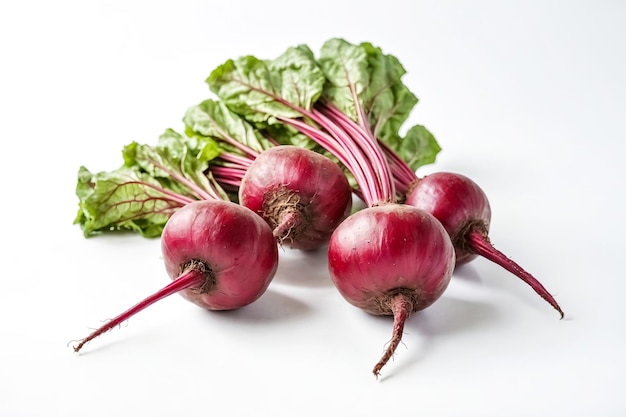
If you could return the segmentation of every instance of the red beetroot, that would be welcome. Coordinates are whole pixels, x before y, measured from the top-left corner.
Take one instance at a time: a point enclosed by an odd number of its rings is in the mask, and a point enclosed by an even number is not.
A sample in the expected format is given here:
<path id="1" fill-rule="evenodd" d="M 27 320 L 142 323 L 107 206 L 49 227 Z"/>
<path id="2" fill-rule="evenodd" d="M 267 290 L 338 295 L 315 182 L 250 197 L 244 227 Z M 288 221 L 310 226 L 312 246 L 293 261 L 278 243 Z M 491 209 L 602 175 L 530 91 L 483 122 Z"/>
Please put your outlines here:
<path id="1" fill-rule="evenodd" d="M 239 202 L 264 218 L 270 225 L 278 242 L 294 249 L 311 250 L 316 249 L 327 243 L 332 232 L 337 226 L 350 212 L 352 201 L 352 190 L 344 173 L 338 165 L 325 156 L 313 151 L 290 145 L 281 145 L 270 148 L 259 154 L 248 168 L 241 182 L 239 190 Z"/>
<path id="2" fill-rule="evenodd" d="M 472 230 L 479 231 L 486 235 L 489 229 L 491 217 L 491 208 L 485 193 L 476 183 L 463 175 L 446 172 L 437 172 L 416 180 L 412 184 L 407 193 L 405 203 L 424 209 L 435 216 L 442 224 L 451 237 L 456 250 L 456 265 L 467 263 L 479 256 L 467 241 L 466 234 Z"/>
<path id="3" fill-rule="evenodd" d="M 495 248 L 490 242 L 488 235 L 491 216 L 490 204 L 485 193 L 475 182 L 463 175 L 447 172 L 439 172 L 428 175 L 421 179 L 417 179 L 412 183 L 406 196 L 405 203 L 425 210 L 434 215 L 442 224 L 450 235 L 456 251 L 456 263 L 461 264 L 469 262 L 480 255 L 501 266 L 524 281 L 539 295 L 557 310 L 563 319 L 564 313 L 554 298 L 543 286 L 540 282 L 516 263 Z"/>
<path id="4" fill-rule="evenodd" d="M 224 103 L 209 99 L 189 108 L 184 118 L 187 129 L 195 135 L 207 137 L 220 144 L 220 154 L 209 167 L 210 174 L 225 189 L 239 193 L 239 202 L 264 218 L 270 225 L 278 242 L 293 249 L 314 250 L 326 245 L 332 231 L 350 212 L 352 201 L 352 190 L 344 172 L 332 161 L 322 154 L 297 146 L 284 144 L 292 137 L 283 133 L 281 143 L 268 132 L 259 133 L 240 116 L 228 109 Z"/>
<path id="5" fill-rule="evenodd" d="M 380 371 L 393 354 L 401 340 L 405 321 L 415 312 L 426 308 L 436 301 L 448 286 L 454 267 L 454 249 L 448 235 L 439 222 L 430 214 L 410 206 L 393 204 L 386 204 L 365 209 L 350 216 L 336 229 L 331 238 L 329 248 L 329 268 L 332 280 L 343 297 L 352 304 L 371 314 L 394 316 L 393 336 L 383 356 L 373 369 L 374 375 L 379 375 Z"/>
<path id="6" fill-rule="evenodd" d="M 77 353 L 86 343 L 119 325 L 150 305 L 174 293 L 179 293 L 190 302 L 209 310 L 227 310 L 240 308 L 253 302 L 265 292 L 276 272 L 278 261 L 278 250 L 271 229 L 261 218 L 248 209 L 232 202 L 216 200 L 205 200 L 187 204 L 174 213 L 168 221 L 163 231 L 161 244 L 166 270 L 171 279 L 171 283 L 111 320 L 80 341 L 74 348 Z"/>

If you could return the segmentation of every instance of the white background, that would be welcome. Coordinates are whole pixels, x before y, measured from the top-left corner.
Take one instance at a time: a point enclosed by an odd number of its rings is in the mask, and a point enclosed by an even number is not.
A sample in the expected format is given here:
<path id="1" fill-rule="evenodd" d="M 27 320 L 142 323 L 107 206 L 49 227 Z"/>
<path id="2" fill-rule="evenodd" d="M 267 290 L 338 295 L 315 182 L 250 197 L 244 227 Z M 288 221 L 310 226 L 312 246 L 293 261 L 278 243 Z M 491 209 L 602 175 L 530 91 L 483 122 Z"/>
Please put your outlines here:
<path id="1" fill-rule="evenodd" d="M 626 416 L 626 280 L 623 269 L 626 87 L 626 4 L 622 1 L 345 1 L 247 1 L 211 2 L 173 1 L 3 2 L 0 8 L 0 198 L 2 283 L 0 289 L 0 416 L 323 416 Z M 391 333 L 391 318 L 371 317 L 343 301 L 327 278 L 325 255 L 282 251 L 279 271 L 267 293 L 251 306 L 229 313 L 206 312 L 174 295 L 86 346 L 82 355 L 73 354 L 71 340 L 84 337 L 88 331 L 168 282 L 160 256 L 159 241 L 126 235 L 85 239 L 73 221 L 78 206 L 74 190 L 79 165 L 96 171 L 119 167 L 121 146 L 134 140 L 151 144 L 166 127 L 179 128 L 185 108 L 211 96 L 203 80 L 221 62 L 247 53 L 271 59 L 288 47 L 304 42 L 315 50 L 330 37 L 343 37 L 352 42 L 370 41 L 398 57 L 408 71 L 405 81 L 421 100 L 409 120 L 430 127 L 443 149 L 436 163 L 417 174 L 440 170 L 460 171 L 477 181 L 490 197 L 493 213 L 491 235 L 493 244 L 537 276 L 562 305 L 567 319 L 559 320 L 556 312 L 510 274 L 481 258 L 457 271 L 446 293 L 435 305 L 409 319 L 402 345 L 377 381 L 371 371 Z"/>

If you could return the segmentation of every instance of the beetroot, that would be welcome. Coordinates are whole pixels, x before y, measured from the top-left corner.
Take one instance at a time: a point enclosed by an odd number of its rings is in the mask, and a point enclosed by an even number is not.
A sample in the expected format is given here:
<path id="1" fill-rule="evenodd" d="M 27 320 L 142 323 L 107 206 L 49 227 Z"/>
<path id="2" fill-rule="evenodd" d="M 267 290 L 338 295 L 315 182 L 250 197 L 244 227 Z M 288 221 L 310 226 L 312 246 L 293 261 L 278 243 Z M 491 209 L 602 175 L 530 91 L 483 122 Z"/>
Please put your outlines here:
<path id="1" fill-rule="evenodd" d="M 426 308 L 436 301 L 448 286 L 454 267 L 454 249 L 448 236 L 439 222 L 430 214 L 410 206 L 394 204 L 386 204 L 365 209 L 350 216 L 336 229 L 331 238 L 329 248 L 329 268 L 332 279 L 338 290 L 347 301 L 373 315 L 394 315 L 393 336 L 383 356 L 373 369 L 374 374 L 378 375 L 383 367 L 393 354 L 401 340 L 405 321 L 415 312 Z"/>
<path id="2" fill-rule="evenodd" d="M 416 178 L 410 186 L 405 198 L 405 203 L 424 209 L 438 218 L 451 237 L 456 250 L 456 265 L 468 263 L 479 255 L 472 249 L 465 236 L 469 231 L 478 230 L 486 235 L 489 228 L 491 217 L 491 208 L 485 193 L 476 183 L 463 175 L 446 172 L 436 172 L 420 179 Z"/>
<path id="3" fill-rule="evenodd" d="M 488 236 L 491 217 L 491 211 L 489 202 L 485 193 L 475 182 L 465 176 L 456 173 L 444 172 L 438 172 L 426 176 L 421 179 L 415 179 L 409 188 L 405 203 L 425 210 L 434 215 L 443 225 L 450 235 L 456 251 L 456 263 L 461 264 L 469 262 L 478 256 L 482 256 L 499 265 L 523 280 L 539 295 L 557 310 L 563 319 L 564 314 L 561 308 L 554 298 L 540 282 L 516 263 L 495 248 L 491 243 Z"/>
<path id="4" fill-rule="evenodd" d="M 272 133 L 256 130 L 240 116 L 228 109 L 223 103 L 209 99 L 189 108 L 183 118 L 188 130 L 197 136 L 214 140 L 221 149 L 220 155 L 214 160 L 208 169 L 213 178 L 225 188 L 238 193 L 239 203 L 249 208 L 264 218 L 274 230 L 274 235 L 280 244 L 294 249 L 313 250 L 327 244 L 330 235 L 334 229 L 350 212 L 352 201 L 352 190 L 343 170 L 327 157 L 317 152 L 290 144 L 294 135 L 274 129 Z M 274 138 L 275 134 L 280 134 L 280 141 Z"/>
<path id="5" fill-rule="evenodd" d="M 319 153 L 295 146 L 282 145 L 268 149 L 259 155 L 248 168 L 239 188 L 239 202 L 264 218 L 272 227 L 274 235 L 281 244 L 296 249 L 313 250 L 328 242 L 330 235 L 340 222 L 349 214 L 352 203 L 352 190 L 344 173 L 337 164 Z"/>
<path id="6" fill-rule="evenodd" d="M 455 248 L 457 265 L 465 264 L 480 256 L 490 260 L 513 274 L 529 285 L 534 291 L 556 309 L 562 319 L 564 314 L 561 308 L 554 298 L 537 279 L 494 247 L 491 243 L 488 234 L 491 217 L 491 208 L 486 194 L 474 181 L 460 174 L 448 172 L 438 172 L 419 179 L 414 170 L 389 146 L 383 142 L 379 141 L 388 161 L 397 190 L 402 190 L 405 203 L 425 210 L 434 215 L 443 225 L 451 237 Z"/>
<path id="7" fill-rule="evenodd" d="M 355 178 L 367 207 L 351 215 L 338 226 L 331 236 L 328 252 L 329 271 L 334 284 L 347 301 L 369 313 L 380 315 L 392 315 L 394 319 L 392 338 L 383 355 L 373 368 L 374 375 L 378 377 L 381 370 L 393 355 L 401 340 L 405 322 L 412 314 L 433 304 L 443 293 L 450 281 L 455 263 L 455 252 L 449 236 L 439 221 L 429 213 L 416 207 L 394 203 L 395 191 L 394 184 L 390 169 L 372 133 L 362 126 L 358 126 L 344 118 L 337 120 L 335 112 L 326 111 L 327 104 L 317 114 L 330 135 L 320 135 L 310 131 L 311 137 L 327 149 L 337 149 L 336 156 L 343 161 Z"/>
<path id="8" fill-rule="evenodd" d="M 194 270 L 198 268 L 205 274 L 203 284 L 193 289 L 188 288 L 181 292 L 182 296 L 201 307 L 211 310 L 227 310 L 239 308 L 251 303 L 260 297 L 266 290 L 277 269 L 278 257 L 277 247 L 270 230 L 263 221 L 246 208 L 231 202 L 209 201 L 189 204 L 173 215 L 164 229 L 161 241 L 161 246 L 166 270 L 171 279 L 176 280 L 189 269 Z"/>
<path id="9" fill-rule="evenodd" d="M 161 245 L 166 270 L 172 282 L 114 318 L 80 341 L 73 349 L 77 353 L 88 342 L 119 325 L 152 304 L 177 292 L 192 303 L 209 310 L 228 310 L 240 308 L 254 302 L 266 291 L 277 270 L 278 250 L 271 229 L 261 218 L 248 209 L 232 202 L 215 200 L 204 200 L 190 203 L 177 210 L 169 219 L 163 230 Z"/>

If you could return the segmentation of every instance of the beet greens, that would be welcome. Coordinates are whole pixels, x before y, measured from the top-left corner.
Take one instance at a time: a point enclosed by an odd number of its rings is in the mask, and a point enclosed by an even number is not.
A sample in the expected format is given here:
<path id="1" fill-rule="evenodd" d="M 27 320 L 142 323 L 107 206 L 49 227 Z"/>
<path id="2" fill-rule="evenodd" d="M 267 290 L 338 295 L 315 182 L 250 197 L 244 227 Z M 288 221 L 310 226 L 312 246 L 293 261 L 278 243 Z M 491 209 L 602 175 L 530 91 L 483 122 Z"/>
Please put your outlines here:
<path id="1" fill-rule="evenodd" d="M 410 164 L 414 170 L 426 164 L 433 162 L 440 148 L 433 136 L 420 124 L 409 129 L 404 137 L 398 132 L 418 100 L 399 79 L 406 72 L 398 60 L 368 43 L 353 45 L 341 39 L 331 39 L 323 45 L 317 61 L 312 52 L 305 44 L 289 48 L 275 60 L 264 60 L 251 56 L 230 59 L 212 71 L 206 81 L 211 90 L 234 112 L 239 114 L 259 129 L 298 140 L 298 145 L 316 149 L 315 143 L 320 144 L 318 139 L 338 128 L 349 133 L 350 129 L 366 129 L 369 135 L 378 138 Z M 321 148 L 331 154 L 345 167 L 354 161 L 346 150 L 327 144 Z M 355 80 L 352 86 L 360 104 L 357 108 L 341 74 L 347 73 Z M 354 187 L 358 187 L 357 183 L 365 181 L 366 173 L 355 167 L 356 173 L 346 170 Z M 339 123 L 328 124 L 328 119 L 335 110 L 342 115 L 347 123 L 343 126 Z M 400 191 L 404 191 L 402 183 L 396 183 Z M 375 161 L 377 170 L 383 161 Z M 355 190 L 359 195 L 364 190 Z"/>
<path id="2" fill-rule="evenodd" d="M 85 166 L 79 169 L 76 193 L 79 199 L 79 211 L 74 222 L 80 225 L 86 237 L 108 232 L 124 230 L 135 231 L 146 237 L 157 237 L 161 235 L 164 226 L 175 211 L 194 201 L 210 199 L 228 199 L 227 193 L 210 177 L 205 174 L 211 160 L 220 154 L 216 143 L 208 138 L 189 138 L 168 128 L 160 137 L 155 146 L 134 142 L 124 147 L 122 154 L 124 162 L 121 168 L 108 172 L 91 173 Z"/>

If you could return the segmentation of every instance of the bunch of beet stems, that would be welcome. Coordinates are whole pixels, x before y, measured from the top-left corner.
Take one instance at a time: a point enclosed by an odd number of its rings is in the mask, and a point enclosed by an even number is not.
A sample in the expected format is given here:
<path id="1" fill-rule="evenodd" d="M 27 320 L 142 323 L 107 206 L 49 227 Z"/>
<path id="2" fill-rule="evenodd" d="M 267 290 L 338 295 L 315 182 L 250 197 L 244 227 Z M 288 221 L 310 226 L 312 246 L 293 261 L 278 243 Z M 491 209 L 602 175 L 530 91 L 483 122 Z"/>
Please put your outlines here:
<path id="1" fill-rule="evenodd" d="M 248 169 L 260 154 L 260 153 L 249 147 L 243 144 L 239 143 L 238 149 L 242 151 L 242 155 L 234 152 L 224 151 L 215 160 L 213 164 L 209 167 L 209 171 L 215 180 L 225 189 L 232 191 L 238 190 Z M 352 192 L 358 197 L 363 199 L 360 188 L 355 185 Z M 268 136 L 265 137 L 276 146 L 280 146 L 280 143 Z M 230 137 L 229 143 L 236 140 Z M 403 183 L 395 181 L 401 187 Z"/>
<path id="2" fill-rule="evenodd" d="M 389 165 L 376 140 L 371 140 L 373 136 L 365 125 L 357 125 L 338 109 L 329 103 L 324 103 L 320 99 L 309 112 L 299 108 L 295 108 L 307 118 L 319 125 L 322 129 L 317 128 L 300 119 L 278 118 L 284 123 L 293 127 L 310 138 L 332 154 L 353 175 L 358 187 L 355 191 L 369 207 L 384 202 L 396 202 L 396 196 L 395 179 L 392 175 Z M 329 108 L 333 108 L 350 122 L 342 125 L 335 120 Z M 279 100 L 283 104 L 292 106 L 287 102 Z"/>
<path id="3" fill-rule="evenodd" d="M 248 168 L 258 155 L 256 152 L 251 150 L 253 153 L 247 154 L 243 156 L 228 152 L 223 152 L 219 157 L 224 161 L 220 164 L 214 164 L 209 169 L 216 181 L 224 186 L 235 190 L 239 188 L 242 180 Z"/>
<path id="4" fill-rule="evenodd" d="M 226 129 L 213 119 L 209 118 L 211 127 L 217 134 L 208 134 L 204 131 L 198 131 L 196 126 L 191 126 L 192 122 L 188 120 L 193 109 L 200 106 L 193 106 L 187 110 L 183 119 L 186 125 L 187 130 L 194 135 L 199 135 L 207 137 L 219 143 L 226 144 L 227 146 L 220 146 L 220 152 L 218 156 L 210 162 L 208 170 L 216 181 L 221 186 L 235 192 L 239 189 L 242 179 L 249 168 L 264 149 L 256 150 L 244 142 L 233 137 Z M 262 135 L 268 142 L 270 146 L 278 146 L 280 143 L 268 135 Z M 238 117 L 228 110 L 224 108 L 218 103 L 212 100 L 206 100 L 212 105 L 222 109 L 234 117 Z M 242 119 L 241 123 L 246 123 Z M 208 114 L 204 110 L 203 113 Z M 227 149 L 229 145 L 231 149 Z"/>
<path id="5" fill-rule="evenodd" d="M 416 231 L 411 236 L 420 236 L 415 242 L 404 241 L 406 253 L 391 253 L 384 245 L 386 231 L 376 230 L 382 234 L 365 237 L 372 240 L 374 246 L 381 244 L 379 255 L 386 253 L 390 267 L 378 277 L 354 278 L 360 284 L 354 284 L 348 277 L 354 277 L 351 272 L 346 276 L 337 278 L 333 272 L 333 239 L 343 224 L 339 226 L 331 239 L 329 250 L 329 266 L 334 283 L 345 298 L 353 304 L 372 314 L 391 314 L 394 319 L 392 337 L 380 359 L 373 368 L 373 373 L 378 377 L 381 370 L 391 358 L 401 342 L 405 323 L 412 313 L 426 308 L 438 299 L 448 285 L 454 267 L 454 251 L 447 233 L 435 218 L 419 209 L 413 209 L 397 216 L 411 218 Z M 311 139 L 332 154 L 354 176 L 361 196 L 369 209 L 382 209 L 370 214 L 372 223 L 379 214 L 385 217 L 393 212 L 402 212 L 402 205 L 396 203 L 396 194 L 393 177 L 388 162 L 373 133 L 365 121 L 365 117 L 361 113 L 358 124 L 337 116 L 339 111 L 332 104 L 321 100 L 310 110 L 300 108 L 279 97 L 273 97 L 279 102 L 302 113 L 305 119 L 278 117 L 281 122 L 294 128 Z M 408 264 L 418 266 L 409 266 L 411 277 L 399 278 L 402 273 L 395 268 L 396 264 L 406 266 L 408 253 L 439 254 L 428 260 L 409 259 Z M 398 218 L 393 215 L 380 224 L 392 224 Z M 367 286 L 378 288 L 373 295 Z M 405 280 L 412 286 L 400 283 Z M 388 231 L 392 236 L 395 231 Z M 429 278 L 422 278 L 425 273 Z M 429 283 L 419 282 L 423 279 Z M 427 237 L 435 237 L 432 241 Z M 425 265 L 419 266 L 420 261 Z"/>
<path id="6" fill-rule="evenodd" d="M 240 187 L 242 179 L 246 173 L 248 169 L 261 153 L 237 140 L 223 130 L 219 138 L 214 136 L 211 138 L 217 141 L 221 141 L 232 146 L 241 152 L 237 153 L 232 151 L 222 150 L 220 154 L 209 167 L 209 170 L 217 182 L 221 185 L 229 188 L 232 190 L 236 190 Z M 266 136 L 272 145 L 276 146 L 280 144 L 270 137 Z"/>

